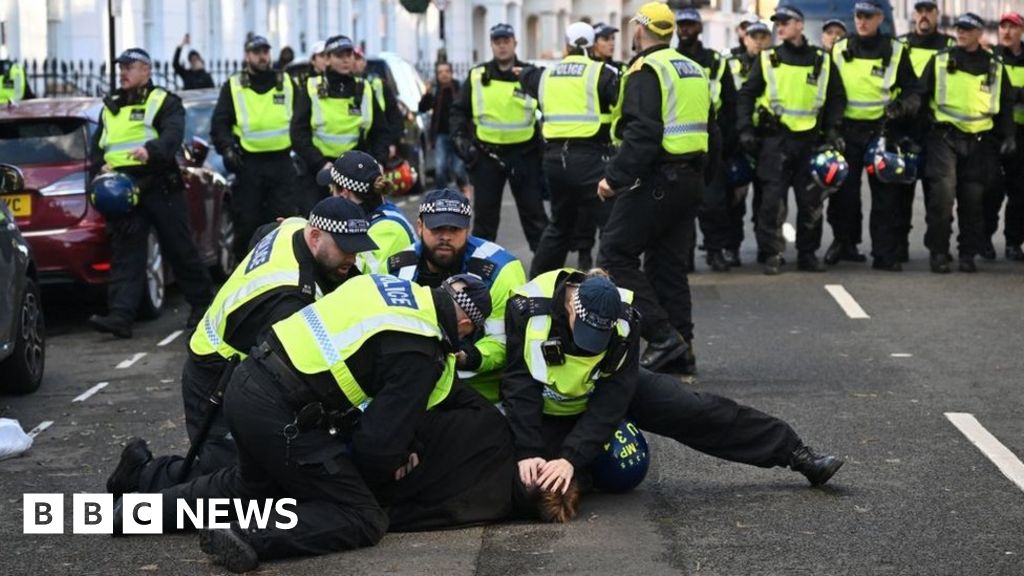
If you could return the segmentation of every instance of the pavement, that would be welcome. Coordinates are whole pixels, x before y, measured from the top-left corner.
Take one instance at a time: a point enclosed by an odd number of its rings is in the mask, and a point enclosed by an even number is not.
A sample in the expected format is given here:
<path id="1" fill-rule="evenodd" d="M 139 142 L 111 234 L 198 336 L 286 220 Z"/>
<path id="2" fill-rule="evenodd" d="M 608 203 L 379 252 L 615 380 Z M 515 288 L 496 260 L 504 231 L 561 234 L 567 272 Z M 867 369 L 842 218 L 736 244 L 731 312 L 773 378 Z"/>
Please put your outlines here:
<path id="1" fill-rule="evenodd" d="M 764 469 L 718 460 L 651 434 L 652 467 L 646 481 L 631 494 L 585 497 L 578 519 L 566 525 L 515 523 L 438 532 L 388 535 L 374 548 L 316 558 L 265 563 L 258 574 L 410 574 L 495 576 L 547 574 L 824 575 L 1021 576 L 1024 572 L 1024 380 L 1024 263 L 980 262 L 978 274 L 932 275 L 922 243 L 924 211 L 918 198 L 910 262 L 903 273 L 874 272 L 865 264 L 843 263 L 823 274 L 798 273 L 789 265 L 781 276 L 767 278 L 753 262 L 756 251 L 751 232 L 743 248 L 744 266 L 724 274 L 710 273 L 698 255 L 698 271 L 692 278 L 699 376 L 679 382 L 696 390 L 724 395 L 785 419 L 810 445 L 845 457 L 847 463 L 825 488 L 810 488 L 803 477 L 786 469 Z M 0 396 L 0 414 L 19 420 L 26 430 L 44 426 L 27 455 L 0 464 L 0 575 L 220 574 L 199 550 L 195 534 L 127 537 L 69 534 L 72 493 L 101 492 L 127 437 L 145 436 L 155 454 L 186 451 L 179 381 L 188 336 L 180 332 L 188 311 L 180 295 L 171 289 L 168 310 L 157 320 L 136 325 L 135 337 L 127 342 L 91 332 L 85 323 L 92 304 L 71 290 L 48 290 L 44 295 L 49 332 L 46 379 L 33 396 Z M 64 535 L 23 535 L 22 494 L 63 493 L 67 517 Z M 520 255 L 529 254 L 508 193 L 498 242 Z"/>

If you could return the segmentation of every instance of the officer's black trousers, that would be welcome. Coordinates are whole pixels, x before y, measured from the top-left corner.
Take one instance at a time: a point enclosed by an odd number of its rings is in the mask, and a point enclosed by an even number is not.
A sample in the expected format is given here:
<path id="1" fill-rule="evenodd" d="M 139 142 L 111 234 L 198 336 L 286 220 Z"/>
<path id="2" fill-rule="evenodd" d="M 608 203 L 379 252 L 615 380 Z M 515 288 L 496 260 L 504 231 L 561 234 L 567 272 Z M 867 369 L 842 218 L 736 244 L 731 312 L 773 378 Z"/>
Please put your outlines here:
<path id="1" fill-rule="evenodd" d="M 998 151 L 994 140 L 988 132 L 980 136 L 967 134 L 953 128 L 937 127 L 930 132 L 929 139 L 926 176 L 932 187 L 927 206 L 925 244 L 932 254 L 945 254 L 949 252 L 954 202 L 956 206 L 959 231 L 958 241 L 960 257 L 972 257 L 978 254 L 985 240 L 984 231 L 984 193 L 992 183 L 998 169 Z"/>
<path id="2" fill-rule="evenodd" d="M 986 193 L 985 200 L 985 235 L 990 239 L 998 229 L 999 213 L 1004 197 L 1006 200 L 1004 218 L 1004 235 L 1007 247 L 1012 246 L 1020 247 L 1024 241 L 1024 153 L 1020 150 L 1011 157 L 1002 159 L 1002 175 Z M 1024 147 L 1024 130 L 1017 128 L 1017 142 Z"/>
<path id="3" fill-rule="evenodd" d="M 528 150 L 511 152 L 500 156 L 501 162 L 482 152 L 476 164 L 468 171 L 474 190 L 474 220 L 473 235 L 491 241 L 496 241 L 501 215 L 503 192 L 507 181 L 515 200 L 523 230 L 531 251 L 536 251 L 548 220 L 541 197 L 542 177 L 540 152 L 536 147 Z"/>
<path id="4" fill-rule="evenodd" d="M 600 200 L 597 195 L 597 185 L 604 175 L 604 168 L 607 161 L 607 148 L 588 144 L 575 144 L 565 148 L 561 145 L 549 145 L 544 156 L 543 168 L 551 198 L 551 219 L 544 231 L 530 269 L 530 277 L 562 267 L 578 235 L 581 215 L 586 214 L 588 221 L 598 228 L 603 228 L 611 210 L 611 204 Z M 589 231 L 591 243 L 577 246 L 580 250 L 593 248 L 593 232 Z"/>
<path id="5" fill-rule="evenodd" d="M 244 166 L 238 174 L 234 185 L 231 206 L 234 223 L 235 240 L 234 244 L 235 254 L 239 261 L 247 255 L 250 237 L 260 225 L 273 221 L 279 217 L 288 217 L 298 214 L 304 202 L 298 197 L 302 192 L 290 157 L 287 152 L 275 152 L 258 154 L 244 154 Z M 314 174 L 320 167 L 313 167 Z"/>
<path id="6" fill-rule="evenodd" d="M 138 204 L 128 215 L 108 219 L 107 229 L 111 236 L 111 269 L 108 290 L 108 307 L 111 315 L 130 322 L 135 319 L 147 279 L 146 265 L 150 229 L 155 230 L 160 243 L 161 254 L 170 264 L 177 282 L 184 293 L 186 301 L 193 307 L 204 308 L 212 299 L 209 271 L 201 260 L 191 232 L 184 195 L 180 188 L 155 179 L 141 178 L 137 180 L 142 188 Z"/>
<path id="7" fill-rule="evenodd" d="M 759 252 L 769 255 L 782 254 L 785 249 L 785 240 L 782 234 L 782 227 L 787 217 L 789 188 L 793 188 L 797 206 L 796 247 L 799 252 L 813 253 L 821 246 L 823 191 L 812 182 L 809 168 L 815 142 L 815 135 L 808 133 L 775 135 L 764 138 L 758 162 L 757 175 L 762 184 L 762 193 L 755 228 Z"/>
<path id="8" fill-rule="evenodd" d="M 619 286 L 634 291 L 634 304 L 643 316 L 643 337 L 650 340 L 662 337 L 669 327 L 677 329 L 687 341 L 693 338 L 692 303 L 686 268 L 695 233 L 695 216 L 704 188 L 703 169 L 698 160 L 689 164 L 662 165 L 636 189 L 622 192 L 616 199 L 600 243 L 598 265 L 606 269 Z"/>
<path id="9" fill-rule="evenodd" d="M 713 250 L 739 249 L 743 239 L 743 220 L 745 213 L 746 188 L 735 188 L 729 185 L 727 173 L 728 163 L 724 162 L 710 184 L 705 187 L 702 204 L 698 212 L 698 217 L 703 239 L 704 248 L 709 252 Z"/>
<path id="10" fill-rule="evenodd" d="M 222 371 L 227 366 L 227 362 L 203 363 L 188 355 L 184 364 L 182 375 L 182 390 L 186 429 L 191 445 L 196 443 L 204 421 L 209 417 L 213 419 L 207 436 L 198 450 L 196 459 L 191 468 L 187 478 L 180 478 L 184 458 L 179 455 L 168 455 L 155 458 L 144 468 L 140 481 L 140 492 L 154 492 L 234 465 L 237 461 L 237 450 L 221 408 L 214 409 L 208 399 L 218 385 Z"/>
<path id="11" fill-rule="evenodd" d="M 653 373 L 640 367 L 635 395 L 630 403 L 627 418 L 631 418 L 641 430 L 671 438 L 691 448 L 718 458 L 761 467 L 788 466 L 792 452 L 802 445 L 802 440 L 789 424 L 780 419 L 722 396 L 692 391 L 675 376 Z M 562 441 L 571 431 L 577 418 L 543 416 L 546 457 L 551 458 L 558 457 Z"/>

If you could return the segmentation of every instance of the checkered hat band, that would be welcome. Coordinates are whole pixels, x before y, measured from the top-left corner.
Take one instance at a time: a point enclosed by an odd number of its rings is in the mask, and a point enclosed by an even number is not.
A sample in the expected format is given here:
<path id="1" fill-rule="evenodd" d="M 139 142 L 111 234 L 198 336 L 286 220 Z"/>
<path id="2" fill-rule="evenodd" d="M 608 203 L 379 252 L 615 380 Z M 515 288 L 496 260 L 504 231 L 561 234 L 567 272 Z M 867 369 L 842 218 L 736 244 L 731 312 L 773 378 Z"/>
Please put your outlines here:
<path id="1" fill-rule="evenodd" d="M 132 59 L 130 60 L 141 62 L 147 65 L 152 65 L 152 62 L 149 56 L 142 52 L 137 50 L 129 49 L 120 56 Z"/>
<path id="2" fill-rule="evenodd" d="M 419 211 L 420 214 L 428 214 L 451 213 L 471 217 L 472 215 L 472 209 L 469 204 L 454 200 L 445 199 L 432 202 L 421 204 Z"/>
<path id="3" fill-rule="evenodd" d="M 485 321 L 484 315 L 470 297 L 465 291 L 458 292 L 447 282 L 444 286 L 447 293 L 453 298 L 456 303 L 466 314 L 474 325 L 478 327 L 482 326 Z"/>
<path id="4" fill-rule="evenodd" d="M 580 300 L 578 289 L 573 297 L 572 304 L 577 317 L 589 326 L 599 330 L 609 330 L 614 326 L 615 320 L 602 318 L 596 314 L 588 312 L 583 306 Z"/>
<path id="5" fill-rule="evenodd" d="M 309 225 L 317 229 L 334 234 L 364 234 L 368 233 L 370 226 L 369 221 L 362 219 L 336 220 L 317 215 L 311 215 L 309 219 Z"/>
<path id="6" fill-rule="evenodd" d="M 366 194 L 370 189 L 370 183 L 357 181 L 346 176 L 337 171 L 332 165 L 329 170 L 332 181 L 337 185 L 345 189 L 361 194 Z"/>

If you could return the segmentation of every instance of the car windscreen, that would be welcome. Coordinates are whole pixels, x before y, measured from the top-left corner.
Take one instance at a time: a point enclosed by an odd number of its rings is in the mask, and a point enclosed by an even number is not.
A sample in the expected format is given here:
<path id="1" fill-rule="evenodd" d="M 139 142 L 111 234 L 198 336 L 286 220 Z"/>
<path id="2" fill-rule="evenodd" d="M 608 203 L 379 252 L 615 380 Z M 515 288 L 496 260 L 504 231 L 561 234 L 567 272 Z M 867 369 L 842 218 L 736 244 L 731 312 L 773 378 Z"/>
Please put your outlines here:
<path id="1" fill-rule="evenodd" d="M 88 132 L 86 128 L 87 121 L 80 118 L 40 118 L 38 119 L 22 119 L 0 122 L 0 158 L 3 162 L 17 165 L 52 164 L 86 160 L 88 153 Z"/>
<path id="2" fill-rule="evenodd" d="M 197 136 L 209 142 L 210 138 L 212 112 L 216 104 L 211 101 L 186 104 L 186 117 L 184 137 L 185 142 L 190 142 L 193 137 Z"/>

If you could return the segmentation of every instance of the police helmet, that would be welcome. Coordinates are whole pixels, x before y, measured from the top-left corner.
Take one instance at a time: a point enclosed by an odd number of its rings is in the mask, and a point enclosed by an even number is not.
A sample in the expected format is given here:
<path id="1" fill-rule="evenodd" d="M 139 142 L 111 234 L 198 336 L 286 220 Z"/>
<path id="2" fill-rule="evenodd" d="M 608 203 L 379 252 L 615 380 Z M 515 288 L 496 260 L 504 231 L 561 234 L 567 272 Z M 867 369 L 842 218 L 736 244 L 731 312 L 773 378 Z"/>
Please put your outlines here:
<path id="1" fill-rule="evenodd" d="M 841 153 L 831 147 L 817 153 L 811 158 L 810 167 L 811 176 L 815 184 L 827 193 L 836 192 L 842 185 L 849 173 L 849 165 Z"/>
<path id="2" fill-rule="evenodd" d="M 727 180 L 730 187 L 735 188 L 746 186 L 752 183 L 755 175 L 755 162 L 748 154 L 738 154 L 732 158 L 728 167 Z"/>
<path id="3" fill-rule="evenodd" d="M 100 175 L 93 179 L 89 196 L 90 203 L 102 214 L 107 217 L 119 216 L 129 213 L 139 202 L 139 189 L 130 176 L 117 172 L 109 172 Z"/>
<path id="4" fill-rule="evenodd" d="M 864 161 L 867 173 L 886 183 L 911 184 L 916 181 L 919 171 L 919 155 L 916 146 L 906 139 L 895 144 L 891 144 L 885 137 L 879 137 L 872 141 L 865 153 Z"/>
<path id="5" fill-rule="evenodd" d="M 594 461 L 591 467 L 593 486 L 599 490 L 612 493 L 621 493 L 634 489 L 643 481 L 648 471 L 650 463 L 649 448 L 645 438 L 633 421 L 627 419 L 620 423 L 610 440 L 604 444 L 604 450 Z"/>

